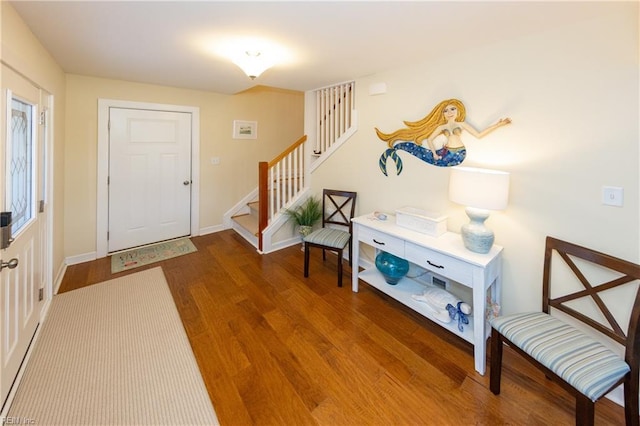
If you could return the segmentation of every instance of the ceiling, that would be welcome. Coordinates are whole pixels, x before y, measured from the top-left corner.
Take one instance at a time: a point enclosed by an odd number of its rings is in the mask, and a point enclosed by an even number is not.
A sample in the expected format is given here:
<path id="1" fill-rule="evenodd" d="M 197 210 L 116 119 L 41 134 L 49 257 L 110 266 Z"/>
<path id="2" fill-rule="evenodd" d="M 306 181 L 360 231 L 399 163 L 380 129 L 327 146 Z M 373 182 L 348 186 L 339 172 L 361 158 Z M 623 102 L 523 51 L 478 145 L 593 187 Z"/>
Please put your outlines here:
<path id="1" fill-rule="evenodd" d="M 428 60 L 433 61 L 450 53 L 523 36 L 576 21 L 594 18 L 605 11 L 608 2 L 409 1 L 289 1 L 76 1 L 11 1 L 12 5 L 65 72 L 69 73 L 231 94 L 259 85 L 305 91 Z M 235 49 L 241 51 L 255 48 L 241 44 L 248 40 L 267 44 L 258 49 L 267 56 L 269 47 L 277 47 L 281 54 L 281 61 L 253 81 L 220 52 L 234 42 Z"/>

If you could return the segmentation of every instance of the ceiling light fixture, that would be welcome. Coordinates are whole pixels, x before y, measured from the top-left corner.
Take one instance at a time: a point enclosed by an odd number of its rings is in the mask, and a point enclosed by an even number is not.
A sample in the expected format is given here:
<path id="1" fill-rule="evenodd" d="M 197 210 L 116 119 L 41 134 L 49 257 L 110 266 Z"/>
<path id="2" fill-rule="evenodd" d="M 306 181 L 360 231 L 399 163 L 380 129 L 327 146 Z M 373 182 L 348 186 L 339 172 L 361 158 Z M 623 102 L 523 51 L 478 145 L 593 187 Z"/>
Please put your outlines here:
<path id="1" fill-rule="evenodd" d="M 246 51 L 244 55 L 237 57 L 233 62 L 243 70 L 247 76 L 253 80 L 263 73 L 264 71 L 273 65 L 267 61 L 264 56 L 261 56 L 261 53 L 256 51 Z"/>

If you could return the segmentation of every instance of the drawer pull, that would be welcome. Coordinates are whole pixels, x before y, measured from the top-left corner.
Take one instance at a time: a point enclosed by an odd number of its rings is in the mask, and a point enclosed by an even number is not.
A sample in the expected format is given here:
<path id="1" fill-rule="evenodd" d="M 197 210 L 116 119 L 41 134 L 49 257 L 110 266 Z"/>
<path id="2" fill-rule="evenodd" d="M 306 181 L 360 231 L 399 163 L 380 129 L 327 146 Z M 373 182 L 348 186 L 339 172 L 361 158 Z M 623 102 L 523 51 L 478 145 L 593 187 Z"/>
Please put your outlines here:
<path id="1" fill-rule="evenodd" d="M 385 243 L 384 242 L 380 242 L 375 239 L 373 239 L 373 242 L 379 245 L 385 245 Z"/>
<path id="2" fill-rule="evenodd" d="M 439 269 L 443 269 L 444 267 L 443 265 L 439 265 L 435 264 L 428 260 L 427 261 L 427 262 L 429 265 Z"/>

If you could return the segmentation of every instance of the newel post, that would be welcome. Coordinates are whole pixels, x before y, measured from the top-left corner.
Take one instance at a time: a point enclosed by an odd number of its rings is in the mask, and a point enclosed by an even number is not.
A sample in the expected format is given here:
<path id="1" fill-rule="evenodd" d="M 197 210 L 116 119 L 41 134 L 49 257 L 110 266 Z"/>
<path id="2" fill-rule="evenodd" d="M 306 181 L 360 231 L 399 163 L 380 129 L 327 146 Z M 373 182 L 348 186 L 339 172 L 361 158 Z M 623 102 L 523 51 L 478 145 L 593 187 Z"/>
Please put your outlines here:
<path id="1" fill-rule="evenodd" d="M 263 249 L 263 230 L 268 226 L 268 176 L 269 162 L 259 162 L 258 185 L 258 197 L 259 201 L 258 206 L 258 248 L 261 252 Z"/>

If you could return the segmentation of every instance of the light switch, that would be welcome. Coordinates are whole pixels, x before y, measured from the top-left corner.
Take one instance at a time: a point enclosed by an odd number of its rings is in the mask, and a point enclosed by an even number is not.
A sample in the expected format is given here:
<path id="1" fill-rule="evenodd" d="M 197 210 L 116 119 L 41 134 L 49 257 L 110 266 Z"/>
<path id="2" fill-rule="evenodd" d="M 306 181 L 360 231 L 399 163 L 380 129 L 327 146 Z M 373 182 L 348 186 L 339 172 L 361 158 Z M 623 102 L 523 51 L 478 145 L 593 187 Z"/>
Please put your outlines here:
<path id="1" fill-rule="evenodd" d="M 602 204 L 611 206 L 615 206 L 622 207 L 623 205 L 623 188 L 618 187 L 602 186 Z"/>

